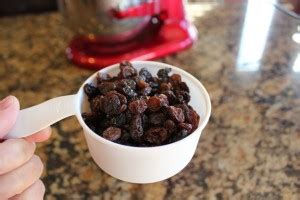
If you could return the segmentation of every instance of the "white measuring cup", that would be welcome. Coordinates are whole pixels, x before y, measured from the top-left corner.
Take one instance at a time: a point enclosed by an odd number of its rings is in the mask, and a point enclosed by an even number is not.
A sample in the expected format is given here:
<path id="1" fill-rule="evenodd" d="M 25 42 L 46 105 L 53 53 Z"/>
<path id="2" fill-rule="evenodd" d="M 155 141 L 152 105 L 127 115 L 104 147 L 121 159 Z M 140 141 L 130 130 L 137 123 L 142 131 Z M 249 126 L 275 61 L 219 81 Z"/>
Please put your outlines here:
<path id="1" fill-rule="evenodd" d="M 54 98 L 35 106 L 21 110 L 16 123 L 12 130 L 7 136 L 7 138 L 19 138 L 28 136 L 64 118 L 75 115 L 83 129 L 84 134 L 86 139 L 90 154 L 98 166 L 104 171 L 114 177 L 121 180 L 134 183 L 150 183 L 160 181 L 168 178 L 180 172 L 189 162 L 194 154 L 202 131 L 208 122 L 211 112 L 211 104 L 209 96 L 205 88 L 195 77 L 181 69 L 167 64 L 157 62 L 145 61 L 133 61 L 132 64 L 138 70 L 144 67 L 148 69 L 151 74 L 155 75 L 159 69 L 168 67 L 172 69 L 171 73 L 177 73 L 181 75 L 183 81 L 185 81 L 190 89 L 190 93 L 191 97 L 190 104 L 200 116 L 200 120 L 198 128 L 191 134 L 182 140 L 166 145 L 154 147 L 135 147 L 122 145 L 106 140 L 92 131 L 85 123 L 81 115 L 84 112 L 90 111 L 89 103 L 85 94 L 83 88 L 86 83 L 96 83 L 96 78 L 97 72 L 88 78 L 81 86 L 77 94 Z M 99 72 L 115 75 L 119 72 L 119 63 L 100 70 Z"/>

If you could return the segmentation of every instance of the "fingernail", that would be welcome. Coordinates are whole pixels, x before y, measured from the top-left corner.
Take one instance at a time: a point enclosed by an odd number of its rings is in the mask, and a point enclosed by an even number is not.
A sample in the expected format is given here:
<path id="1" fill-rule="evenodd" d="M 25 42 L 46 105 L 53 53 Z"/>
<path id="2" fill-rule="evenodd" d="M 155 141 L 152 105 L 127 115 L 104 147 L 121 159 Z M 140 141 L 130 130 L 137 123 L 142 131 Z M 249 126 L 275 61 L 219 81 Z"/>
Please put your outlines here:
<path id="1" fill-rule="evenodd" d="M 0 110 L 4 110 L 10 106 L 13 102 L 13 100 L 12 96 L 9 96 L 5 98 L 1 101 L 0 102 Z"/>

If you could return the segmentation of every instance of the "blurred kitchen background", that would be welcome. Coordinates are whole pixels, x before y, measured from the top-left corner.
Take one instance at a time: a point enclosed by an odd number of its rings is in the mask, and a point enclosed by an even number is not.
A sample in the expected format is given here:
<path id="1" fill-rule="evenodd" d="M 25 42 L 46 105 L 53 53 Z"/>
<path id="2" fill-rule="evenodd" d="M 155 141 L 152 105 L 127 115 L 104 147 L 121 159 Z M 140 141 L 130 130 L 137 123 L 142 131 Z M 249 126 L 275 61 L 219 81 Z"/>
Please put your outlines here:
<path id="1" fill-rule="evenodd" d="M 44 1 L 36 0 L 25 0 L 27 1 L 19 0 L 2 0 L 0 4 L 0 16 L 4 16 L 20 14 L 33 13 L 38 13 L 50 11 L 54 11 L 58 9 L 57 1 L 53 0 L 42 0 Z M 276 2 L 281 6 L 286 9 L 298 13 L 300 12 L 300 1 L 298 0 L 277 0 Z M 228 2 L 244 2 L 244 0 L 188 0 L 188 2 L 192 4 L 195 3 L 221 3 L 225 1 Z"/>
<path id="2" fill-rule="evenodd" d="M 93 69 L 97 69 L 124 60 L 150 60 L 162 57 L 185 49 L 191 46 L 196 40 L 197 36 L 197 32 L 193 24 L 194 19 L 203 15 L 218 5 L 222 4 L 245 3 L 245 0 L 200 0 L 178 1 L 149 1 L 145 0 L 127 1 L 91 1 L 85 0 L 79 1 L 57 0 L 43 0 L 45 1 L 33 0 L 24 1 L 18 0 L 3 0 L 0 4 L 0 16 L 10 16 L 26 14 L 49 12 L 60 10 L 65 17 L 65 25 L 72 29 L 74 37 L 66 50 L 69 60 L 78 65 Z M 300 4 L 300 0 L 263 0 L 274 5 L 279 9 L 295 18 L 299 18 Z M 268 14 L 271 9 L 263 11 L 264 7 L 257 3 L 253 3 L 254 9 L 260 12 L 265 11 L 264 16 L 272 20 Z M 186 15 L 182 14 L 185 9 Z M 158 6 L 161 11 L 157 11 Z M 174 25 L 178 26 L 174 30 Z"/>
<path id="3" fill-rule="evenodd" d="M 0 4 L 0 16 L 6 16 L 19 14 L 34 13 L 38 13 L 50 11 L 54 11 L 58 9 L 58 5 L 57 1 L 53 0 L 42 0 L 44 1 L 36 0 L 25 0 L 27 1 L 19 0 L 2 0 Z M 295 11 L 296 13 L 300 13 L 300 1 L 298 0 L 262 0 L 265 1 L 272 1 L 277 2 L 279 6 L 280 6 L 284 9 L 291 11 Z M 189 0 L 187 1 L 191 4 L 196 3 L 213 3 L 211 4 L 218 3 L 223 3 L 224 1 L 229 2 L 245 2 L 245 0 Z"/>

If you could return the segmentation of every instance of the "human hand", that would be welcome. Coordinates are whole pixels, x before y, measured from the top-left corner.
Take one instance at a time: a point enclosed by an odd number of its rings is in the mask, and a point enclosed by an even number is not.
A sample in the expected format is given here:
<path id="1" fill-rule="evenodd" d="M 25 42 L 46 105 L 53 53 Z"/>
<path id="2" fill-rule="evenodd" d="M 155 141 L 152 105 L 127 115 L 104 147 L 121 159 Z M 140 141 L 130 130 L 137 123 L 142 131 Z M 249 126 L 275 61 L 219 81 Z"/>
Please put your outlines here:
<path id="1" fill-rule="evenodd" d="M 45 188 L 41 180 L 39 179 L 43 170 L 43 165 L 40 158 L 34 154 L 35 149 L 36 147 L 35 142 L 41 142 L 46 140 L 50 137 L 51 131 L 50 127 L 49 127 L 33 135 L 22 139 L 9 139 L 0 143 L 0 200 L 8 199 L 13 200 L 17 199 L 20 200 L 38 200 L 43 199 Z M 19 103 L 16 97 L 10 96 L 0 102 L 0 139 L 5 137 L 13 126 L 17 118 L 20 108 Z"/>

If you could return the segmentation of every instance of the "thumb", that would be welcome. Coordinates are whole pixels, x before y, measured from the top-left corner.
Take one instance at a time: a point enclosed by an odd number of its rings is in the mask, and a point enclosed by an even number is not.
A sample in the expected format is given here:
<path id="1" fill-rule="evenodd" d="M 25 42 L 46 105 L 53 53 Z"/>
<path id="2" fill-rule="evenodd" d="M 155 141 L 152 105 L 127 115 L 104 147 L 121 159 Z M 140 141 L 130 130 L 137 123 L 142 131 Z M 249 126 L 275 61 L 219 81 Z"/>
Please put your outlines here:
<path id="1" fill-rule="evenodd" d="M 8 96 L 0 102 L 0 138 L 2 138 L 7 134 L 8 134 L 11 129 L 16 121 L 20 108 L 19 102 L 17 98 L 13 96 Z"/>

